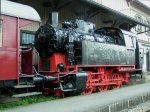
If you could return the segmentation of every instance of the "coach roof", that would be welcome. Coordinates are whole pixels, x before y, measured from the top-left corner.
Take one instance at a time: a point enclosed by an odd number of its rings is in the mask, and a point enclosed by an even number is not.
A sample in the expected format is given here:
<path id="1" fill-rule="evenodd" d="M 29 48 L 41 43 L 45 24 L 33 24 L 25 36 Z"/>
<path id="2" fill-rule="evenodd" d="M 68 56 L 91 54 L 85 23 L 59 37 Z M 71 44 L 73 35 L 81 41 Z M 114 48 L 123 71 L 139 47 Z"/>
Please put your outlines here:
<path id="1" fill-rule="evenodd" d="M 13 2 L 6 0 L 1 0 L 1 14 L 15 17 L 26 19 L 36 21 L 40 21 L 40 17 L 36 10 L 29 6 Z"/>

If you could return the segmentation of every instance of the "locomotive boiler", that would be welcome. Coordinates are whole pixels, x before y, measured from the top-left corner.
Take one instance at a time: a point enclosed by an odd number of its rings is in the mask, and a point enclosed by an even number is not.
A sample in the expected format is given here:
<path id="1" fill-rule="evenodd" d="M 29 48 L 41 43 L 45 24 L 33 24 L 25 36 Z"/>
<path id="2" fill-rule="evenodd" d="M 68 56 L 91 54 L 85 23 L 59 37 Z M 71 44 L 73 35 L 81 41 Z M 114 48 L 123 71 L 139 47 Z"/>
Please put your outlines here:
<path id="1" fill-rule="evenodd" d="M 67 21 L 63 22 L 61 28 L 53 28 L 50 24 L 46 24 L 42 26 L 37 30 L 34 45 L 40 56 L 39 73 L 43 74 L 47 76 L 57 77 L 55 81 L 45 83 L 45 93 L 47 94 L 53 92 L 58 95 L 65 94 L 79 94 L 77 93 L 88 94 L 98 91 L 106 91 L 106 90 L 120 87 L 124 83 L 128 83 L 130 75 L 141 71 L 140 56 L 138 43 L 135 35 L 119 29 L 110 27 L 95 29 L 95 25 L 90 22 L 86 22 L 82 20 L 74 20 L 72 21 Z"/>

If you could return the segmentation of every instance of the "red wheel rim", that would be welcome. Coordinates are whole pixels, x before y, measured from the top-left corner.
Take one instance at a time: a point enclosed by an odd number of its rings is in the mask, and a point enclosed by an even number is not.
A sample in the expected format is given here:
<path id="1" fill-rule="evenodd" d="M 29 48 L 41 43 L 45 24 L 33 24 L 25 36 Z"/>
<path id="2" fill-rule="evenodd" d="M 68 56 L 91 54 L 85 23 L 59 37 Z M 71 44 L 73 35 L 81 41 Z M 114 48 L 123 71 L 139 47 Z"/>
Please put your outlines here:
<path id="1" fill-rule="evenodd" d="M 116 80 L 114 79 L 120 79 L 119 74 L 113 74 L 112 79 Z"/>
<path id="2" fill-rule="evenodd" d="M 119 86 L 115 84 L 116 85 L 112 85 L 112 89 L 113 89 L 121 87 Z"/>
<path id="3" fill-rule="evenodd" d="M 113 74 L 112 79 L 115 83 L 116 81 L 116 84 L 112 85 L 112 89 L 118 88 L 121 87 L 122 83 L 121 78 L 119 75 L 120 74 L 115 74 L 117 73 Z"/>

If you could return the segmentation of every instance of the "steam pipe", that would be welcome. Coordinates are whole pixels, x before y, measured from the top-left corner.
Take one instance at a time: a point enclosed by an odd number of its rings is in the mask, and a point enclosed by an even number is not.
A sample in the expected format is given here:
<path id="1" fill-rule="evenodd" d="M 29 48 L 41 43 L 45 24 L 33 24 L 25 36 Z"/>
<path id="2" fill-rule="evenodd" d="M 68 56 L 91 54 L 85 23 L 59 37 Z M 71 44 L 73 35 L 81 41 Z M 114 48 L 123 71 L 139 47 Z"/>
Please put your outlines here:
<path id="1" fill-rule="evenodd" d="M 52 76 L 48 76 L 38 75 L 34 77 L 33 78 L 33 82 L 36 83 L 42 83 L 52 81 L 56 81 L 57 79 L 57 77 Z"/>

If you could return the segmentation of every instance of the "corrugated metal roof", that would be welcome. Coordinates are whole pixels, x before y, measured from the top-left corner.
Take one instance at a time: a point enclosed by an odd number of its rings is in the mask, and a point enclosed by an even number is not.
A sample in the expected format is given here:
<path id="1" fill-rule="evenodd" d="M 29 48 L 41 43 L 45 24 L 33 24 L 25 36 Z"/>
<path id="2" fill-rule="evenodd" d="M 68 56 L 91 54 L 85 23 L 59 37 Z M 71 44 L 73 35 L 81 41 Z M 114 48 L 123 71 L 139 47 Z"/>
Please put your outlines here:
<path id="1" fill-rule="evenodd" d="M 29 6 L 20 4 L 18 3 L 13 2 L 6 0 L 1 0 L 1 14 L 12 16 L 21 18 L 35 21 L 39 21 L 41 20 L 39 15 L 36 10 Z"/>
<path id="2" fill-rule="evenodd" d="M 133 0 L 136 2 L 140 3 L 144 6 L 150 10 L 150 0 Z"/>
<path id="3" fill-rule="evenodd" d="M 108 12 L 112 13 L 113 15 L 125 20 L 130 23 L 133 23 L 148 27 L 149 29 L 150 27 L 150 25 L 139 21 L 132 17 L 130 17 L 124 14 L 119 12 L 119 11 L 114 10 L 110 8 L 100 4 L 92 0 L 79 0 L 87 3 L 88 3 L 92 5 L 101 9 L 103 9 L 107 11 Z"/>

